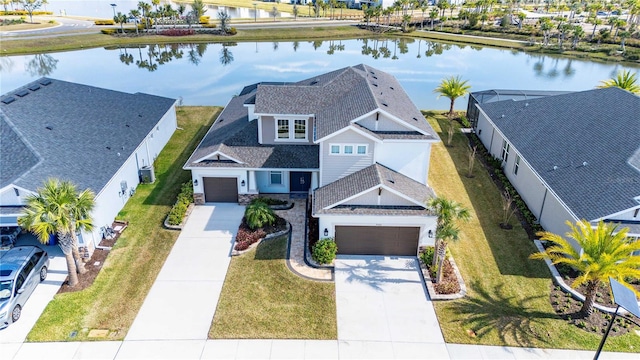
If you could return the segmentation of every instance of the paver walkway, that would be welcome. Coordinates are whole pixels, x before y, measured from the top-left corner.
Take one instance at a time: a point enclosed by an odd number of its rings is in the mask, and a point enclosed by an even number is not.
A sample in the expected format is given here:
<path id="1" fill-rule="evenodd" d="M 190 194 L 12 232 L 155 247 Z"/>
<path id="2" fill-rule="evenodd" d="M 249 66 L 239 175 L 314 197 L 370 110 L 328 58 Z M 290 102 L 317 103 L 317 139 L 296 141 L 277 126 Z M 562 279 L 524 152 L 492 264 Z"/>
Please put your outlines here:
<path id="1" fill-rule="evenodd" d="M 127 335 L 125 340 L 206 340 L 230 260 L 230 253 L 235 236 L 245 208 L 236 204 L 227 204 L 217 203 L 199 206 L 195 206 L 184 227 L 143 304 Z M 130 342 L 126 341 L 121 350 L 126 351 Z"/>

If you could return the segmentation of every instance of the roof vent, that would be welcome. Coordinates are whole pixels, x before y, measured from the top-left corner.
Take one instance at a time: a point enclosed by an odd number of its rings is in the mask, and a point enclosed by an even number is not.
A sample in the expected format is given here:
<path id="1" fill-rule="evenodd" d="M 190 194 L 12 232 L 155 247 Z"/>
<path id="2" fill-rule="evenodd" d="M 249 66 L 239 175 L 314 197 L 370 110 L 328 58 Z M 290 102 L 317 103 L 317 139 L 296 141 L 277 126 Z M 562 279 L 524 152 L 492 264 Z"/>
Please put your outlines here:
<path id="1" fill-rule="evenodd" d="M 22 97 L 23 97 L 29 94 L 29 91 L 25 90 L 22 90 L 14 94 L 17 96 Z"/>
<path id="2" fill-rule="evenodd" d="M 503 114 L 502 113 L 501 118 L 504 118 L 506 116 Z"/>
<path id="3" fill-rule="evenodd" d="M 558 169 L 558 166 L 554 165 L 553 168 L 554 171 Z"/>
<path id="4" fill-rule="evenodd" d="M 375 76 L 372 76 L 374 80 L 375 79 L 379 79 Z"/>
<path id="5" fill-rule="evenodd" d="M 43 79 L 39 82 L 39 83 L 44 86 L 47 86 L 51 84 L 53 82 L 49 79 L 45 79 L 47 78 Z"/>
<path id="6" fill-rule="evenodd" d="M 45 128 L 48 130 L 53 130 L 53 127 L 49 125 L 48 124 Z"/>
<path id="7" fill-rule="evenodd" d="M 33 84 L 29 86 L 28 89 L 32 91 L 38 91 L 36 90 L 40 89 L 40 85 L 36 84 Z"/>
<path id="8" fill-rule="evenodd" d="M 529 105 L 529 103 L 525 103 L 525 107 L 528 107 Z"/>
<path id="9" fill-rule="evenodd" d="M 417 121 L 419 120 L 415 117 L 413 117 L 414 122 L 415 121 Z"/>
<path id="10" fill-rule="evenodd" d="M 141 119 L 142 115 L 143 114 L 138 114 L 138 118 L 139 116 Z"/>
<path id="11" fill-rule="evenodd" d="M 310 84 L 310 85 L 314 85 L 318 83 L 318 79 L 317 78 L 313 80 Z"/>
<path id="12" fill-rule="evenodd" d="M 129 128 L 131 126 L 129 124 L 125 124 L 125 127 Z"/>
<path id="13" fill-rule="evenodd" d="M 111 147 L 109 146 L 106 147 L 107 150 L 111 150 Z"/>
<path id="14" fill-rule="evenodd" d="M 582 166 L 586 167 L 588 164 L 588 162 L 584 161 L 582 164 Z"/>
<path id="15" fill-rule="evenodd" d="M 15 98 L 11 97 L 7 97 L 1 100 L 1 102 L 5 104 L 9 104 L 15 101 Z"/>
<path id="16" fill-rule="evenodd" d="M 376 83 L 372 83 L 373 86 L 378 87 L 378 84 Z"/>
<path id="17" fill-rule="evenodd" d="M 382 104 L 383 106 L 388 107 L 388 104 L 383 102 Z"/>
<path id="18" fill-rule="evenodd" d="M 388 174 L 387 177 L 387 181 L 394 184 L 395 182 L 393 178 L 392 174 Z"/>
<path id="19" fill-rule="evenodd" d="M 394 90 L 394 88 L 392 87 L 389 88 L 392 90 Z"/>

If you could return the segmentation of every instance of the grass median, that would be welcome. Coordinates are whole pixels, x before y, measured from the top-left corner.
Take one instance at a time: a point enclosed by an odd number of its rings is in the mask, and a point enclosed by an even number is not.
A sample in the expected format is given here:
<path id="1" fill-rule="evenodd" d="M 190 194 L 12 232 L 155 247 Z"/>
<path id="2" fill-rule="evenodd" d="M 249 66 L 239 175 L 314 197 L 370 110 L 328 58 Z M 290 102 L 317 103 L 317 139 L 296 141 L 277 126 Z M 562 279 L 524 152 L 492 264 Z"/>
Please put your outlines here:
<path id="1" fill-rule="evenodd" d="M 109 340 L 120 340 L 124 338 L 156 277 L 178 236 L 179 232 L 164 229 L 162 223 L 175 200 L 181 184 L 190 178 L 190 173 L 181 167 L 222 109 L 215 107 L 179 107 L 177 111 L 179 127 L 156 160 L 156 182 L 152 184 L 140 184 L 117 218 L 129 221 L 129 225 L 109 254 L 100 273 L 91 287 L 81 291 L 56 295 L 46 308 L 42 315 L 27 337 L 28 341 L 57 341 L 86 340 L 90 329 L 103 329 L 109 331 Z"/>
<path id="2" fill-rule="evenodd" d="M 513 230 L 504 230 L 499 227 L 502 216 L 501 194 L 480 162 L 476 162 L 473 179 L 466 177 L 468 162 L 468 143 L 465 135 L 456 130 L 451 147 L 446 147 L 441 143 L 433 146 L 429 177 L 429 181 L 438 195 L 456 200 L 472 210 L 473 219 L 469 222 L 460 224 L 462 235 L 460 240 L 449 247 L 467 284 L 468 292 L 464 299 L 445 302 L 433 302 L 446 342 L 506 346 L 595 350 L 602 337 L 577 328 L 556 316 L 550 302 L 550 273 L 542 261 L 529 260 L 528 256 L 536 250 L 520 224 L 512 219 Z M 640 352 L 640 337 L 632 332 L 624 335 L 609 337 L 604 349 L 608 351 Z M 446 117 L 437 112 L 427 112 L 429 121 L 442 138 L 446 140 Z"/>
<path id="3" fill-rule="evenodd" d="M 294 275 L 285 265 L 287 236 L 282 237 L 262 242 L 256 249 L 232 259 L 229 267 L 209 334 L 211 339 L 337 339 L 337 332 L 335 293 L 335 284 L 306 280 Z"/>
<path id="4" fill-rule="evenodd" d="M 348 39 L 374 36 L 371 32 L 352 26 L 325 27 L 275 28 L 251 29 L 239 29 L 237 34 L 233 36 L 225 36 L 205 34 L 176 37 L 151 34 L 143 36 L 122 37 L 95 33 L 87 34 L 37 38 L 21 37 L 17 40 L 1 41 L 0 46 L 2 56 L 78 50 L 102 47 L 112 47 L 143 44 L 200 43 L 240 42 L 245 41 L 287 41 L 316 39 L 321 40 L 328 39 Z"/>

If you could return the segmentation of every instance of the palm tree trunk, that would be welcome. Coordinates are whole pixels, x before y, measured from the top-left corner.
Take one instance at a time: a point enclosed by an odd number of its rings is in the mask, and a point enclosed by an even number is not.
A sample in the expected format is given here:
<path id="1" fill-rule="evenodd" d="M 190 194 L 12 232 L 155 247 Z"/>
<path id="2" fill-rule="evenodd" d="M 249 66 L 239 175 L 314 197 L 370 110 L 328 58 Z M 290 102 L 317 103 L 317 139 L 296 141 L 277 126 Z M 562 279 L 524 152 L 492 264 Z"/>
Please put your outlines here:
<path id="1" fill-rule="evenodd" d="M 451 119 L 453 118 L 454 110 L 454 105 L 455 99 L 451 99 L 449 112 L 448 117 L 449 115 L 449 119 Z"/>
<path id="2" fill-rule="evenodd" d="M 587 283 L 587 287 L 585 296 L 585 300 L 581 309 L 580 314 L 585 317 L 589 317 L 593 312 L 593 311 L 597 289 L 599 283 L 596 281 L 590 281 Z"/>
<path id="3" fill-rule="evenodd" d="M 73 240 L 66 234 L 58 233 L 58 244 L 64 254 L 67 265 L 69 279 L 68 284 L 71 287 L 75 287 L 78 283 L 78 278 L 76 264 L 73 257 Z"/>
<path id="4" fill-rule="evenodd" d="M 85 274 L 87 271 L 84 266 L 84 263 L 79 253 L 79 242 L 76 233 L 74 229 L 71 229 L 72 249 L 73 256 L 76 262 L 77 272 L 80 274 Z"/>
<path id="5" fill-rule="evenodd" d="M 446 243 L 443 242 L 439 248 L 438 251 L 438 264 L 436 278 L 436 283 L 440 283 L 442 281 L 444 261 L 446 256 Z"/>
<path id="6" fill-rule="evenodd" d="M 438 254 L 438 250 L 440 246 L 440 243 L 437 238 L 436 241 L 434 245 L 434 253 L 431 266 L 432 268 L 436 266 L 437 266 Z"/>

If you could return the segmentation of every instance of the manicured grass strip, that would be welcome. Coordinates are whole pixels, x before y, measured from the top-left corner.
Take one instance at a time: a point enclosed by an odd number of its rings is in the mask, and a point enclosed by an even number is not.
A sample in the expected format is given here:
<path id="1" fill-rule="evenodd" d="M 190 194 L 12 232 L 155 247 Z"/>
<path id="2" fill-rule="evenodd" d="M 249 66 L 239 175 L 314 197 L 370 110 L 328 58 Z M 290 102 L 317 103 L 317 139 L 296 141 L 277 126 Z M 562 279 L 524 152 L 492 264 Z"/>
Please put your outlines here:
<path id="1" fill-rule="evenodd" d="M 163 229 L 162 223 L 175 200 L 181 184 L 190 178 L 189 172 L 182 170 L 182 166 L 221 110 L 215 107 L 179 107 L 177 112 L 178 116 L 178 126 L 183 129 L 176 131 L 155 162 L 157 179 L 154 184 L 139 185 L 135 194 L 120 213 L 119 218 L 129 221 L 129 225 L 109 254 L 100 273 L 92 286 L 82 291 L 57 295 L 48 306 L 28 336 L 28 341 L 51 341 L 86 340 L 89 329 L 107 329 L 114 334 L 107 339 L 112 340 L 123 339 L 137 314 L 148 292 L 178 236 L 179 232 Z M 70 332 L 77 332 L 76 338 L 70 338 Z"/>
<path id="2" fill-rule="evenodd" d="M 429 181 L 437 194 L 460 202 L 471 209 L 473 217 L 470 222 L 460 224 L 462 235 L 460 241 L 449 246 L 467 284 L 468 296 L 460 300 L 448 302 L 435 302 L 436 312 L 446 341 L 450 343 L 462 343 L 549 348 L 562 348 L 596 350 L 601 337 L 585 332 L 557 317 L 550 304 L 550 274 L 542 261 L 529 260 L 527 256 L 535 250 L 532 243 L 517 220 L 512 219 L 513 230 L 502 230 L 499 226 L 502 211 L 500 193 L 480 164 L 476 162 L 473 178 L 466 178 L 468 159 L 468 143 L 466 137 L 457 130 L 451 148 L 439 143 L 432 148 Z M 633 333 L 621 336 L 609 337 L 605 346 L 606 351 L 640 352 L 640 336 Z M 441 131 L 447 121 L 440 113 L 428 112 L 428 119 L 442 138 L 446 140 L 446 133 Z M 469 334 L 468 330 L 474 331 L 475 337 Z"/>
<path id="3" fill-rule="evenodd" d="M 118 37 L 102 34 L 85 34 L 32 39 L 23 36 L 18 40 L 11 40 L 3 41 L 0 45 L 3 55 L 33 54 L 38 53 L 67 51 L 100 47 L 145 44 L 196 43 L 232 42 L 245 41 L 277 41 L 347 39 L 370 37 L 376 35 L 353 26 L 341 26 L 337 27 L 319 27 L 239 30 L 235 36 L 224 36 L 205 34 L 178 37 L 154 35 L 150 35 L 138 37 Z"/>
<path id="4" fill-rule="evenodd" d="M 209 334 L 210 338 L 298 339 L 337 339 L 337 332 L 335 293 L 334 283 L 323 283 L 305 280 L 292 274 L 285 265 L 287 236 L 263 242 L 254 250 L 232 259 L 226 277 Z"/>

